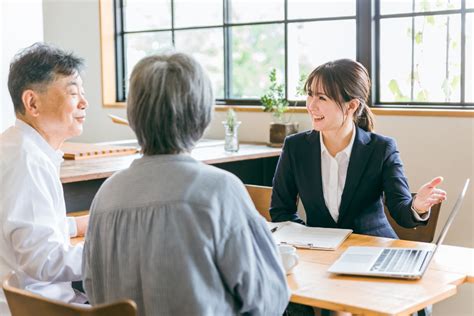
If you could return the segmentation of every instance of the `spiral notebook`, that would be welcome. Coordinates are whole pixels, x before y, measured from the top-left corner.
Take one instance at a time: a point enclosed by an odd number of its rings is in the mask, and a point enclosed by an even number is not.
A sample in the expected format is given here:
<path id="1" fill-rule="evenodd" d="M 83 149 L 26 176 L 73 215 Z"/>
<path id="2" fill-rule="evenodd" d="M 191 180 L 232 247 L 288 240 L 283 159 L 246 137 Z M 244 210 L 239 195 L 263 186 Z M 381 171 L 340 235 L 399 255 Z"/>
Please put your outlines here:
<path id="1" fill-rule="evenodd" d="M 288 244 L 300 248 L 324 250 L 336 250 L 348 236 L 352 233 L 351 229 L 324 228 L 318 227 L 311 227 L 288 221 L 287 222 L 275 223 L 268 223 L 268 227 L 273 234 L 274 239 L 277 244 Z"/>

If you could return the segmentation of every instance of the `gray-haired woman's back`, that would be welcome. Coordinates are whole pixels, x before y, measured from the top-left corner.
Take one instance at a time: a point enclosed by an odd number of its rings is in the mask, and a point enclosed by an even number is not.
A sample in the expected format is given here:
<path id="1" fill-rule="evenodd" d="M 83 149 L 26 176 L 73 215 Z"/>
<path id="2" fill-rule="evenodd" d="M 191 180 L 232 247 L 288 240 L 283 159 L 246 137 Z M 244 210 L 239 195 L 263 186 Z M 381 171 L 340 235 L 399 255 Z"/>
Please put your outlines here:
<path id="1" fill-rule="evenodd" d="M 289 293 L 284 272 L 280 265 L 277 251 L 263 218 L 256 211 L 243 185 L 235 176 L 211 166 L 198 162 L 187 154 L 146 156 L 135 161 L 129 169 L 115 175 L 104 183 L 94 200 L 84 253 L 85 289 L 92 304 L 104 303 L 127 297 L 136 301 L 140 315 L 227 315 L 236 314 L 273 315 L 282 314 L 288 302 Z"/>

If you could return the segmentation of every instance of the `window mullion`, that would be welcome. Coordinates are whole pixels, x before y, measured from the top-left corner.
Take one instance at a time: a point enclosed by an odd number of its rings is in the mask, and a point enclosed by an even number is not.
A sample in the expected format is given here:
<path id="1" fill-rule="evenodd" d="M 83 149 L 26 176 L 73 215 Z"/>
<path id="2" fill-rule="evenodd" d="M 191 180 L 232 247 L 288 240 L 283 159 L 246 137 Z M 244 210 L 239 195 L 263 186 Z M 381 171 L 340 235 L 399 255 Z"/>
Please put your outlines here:
<path id="1" fill-rule="evenodd" d="M 231 7 L 230 0 L 223 0 L 223 23 L 224 51 L 224 100 L 230 99 L 232 86 L 231 80 L 232 76 L 232 65 L 231 61 L 232 55 L 231 41 L 232 41 L 230 28 L 228 25 L 230 22 L 230 15 Z"/>
<path id="2" fill-rule="evenodd" d="M 175 15 L 174 0 L 170 0 L 171 2 L 171 28 L 172 42 L 172 46 L 175 47 Z"/>
<path id="3" fill-rule="evenodd" d="M 126 69 L 125 64 L 126 63 L 125 56 L 125 49 L 124 26 L 123 20 L 124 13 L 123 0 L 114 0 L 115 7 L 115 15 L 116 45 L 115 58 L 116 70 L 119 75 L 116 81 L 116 100 L 120 102 L 121 101 L 125 101 L 125 76 L 126 78 L 125 69 Z"/>
<path id="4" fill-rule="evenodd" d="M 415 75 L 414 70 L 415 63 L 414 62 L 414 58 L 415 52 L 414 54 L 415 46 L 415 16 L 412 16 L 411 21 L 412 22 L 411 43 L 411 66 L 410 87 L 410 101 L 413 102 L 414 98 L 414 79 Z M 415 10 L 415 0 L 412 0 L 412 11 L 414 14 Z"/>
<path id="5" fill-rule="evenodd" d="M 364 65 L 373 79 L 372 56 L 372 14 L 372 0 L 357 0 L 356 3 L 356 59 Z"/>
<path id="6" fill-rule="evenodd" d="M 288 75 L 288 0 L 284 0 L 284 73 L 285 95 L 285 99 L 288 100 L 289 96 Z"/>
<path id="7" fill-rule="evenodd" d="M 466 2 L 467 1 L 463 0 L 461 2 L 461 67 L 460 72 L 461 70 L 460 79 L 460 101 L 462 105 L 466 102 L 465 97 L 465 92 L 466 84 L 465 86 L 466 64 Z"/>

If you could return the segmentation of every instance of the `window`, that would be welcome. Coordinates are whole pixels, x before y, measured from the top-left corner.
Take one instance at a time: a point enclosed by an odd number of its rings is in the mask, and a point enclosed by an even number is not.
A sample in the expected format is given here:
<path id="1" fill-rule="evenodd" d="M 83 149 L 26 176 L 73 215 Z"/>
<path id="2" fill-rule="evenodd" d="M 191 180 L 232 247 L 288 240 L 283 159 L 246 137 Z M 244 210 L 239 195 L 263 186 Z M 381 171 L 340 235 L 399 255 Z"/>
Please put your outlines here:
<path id="1" fill-rule="evenodd" d="M 115 0 L 115 45 L 116 101 L 125 101 L 130 73 L 136 63 L 145 56 L 172 48 L 192 54 L 206 69 L 211 78 L 218 104 L 259 104 L 259 99 L 269 84 L 268 76 L 271 69 L 276 67 L 278 79 L 287 86 L 286 95 L 289 100 L 297 100 L 296 89 L 301 75 L 307 75 L 314 67 L 330 60 L 345 58 L 357 59 L 367 67 L 373 80 L 372 104 L 377 107 L 416 107 L 470 109 L 474 107 L 473 86 L 473 44 L 472 40 L 474 0 L 245 0 Z"/>
<path id="2" fill-rule="evenodd" d="M 268 76 L 272 68 L 276 68 L 279 79 L 288 86 L 287 97 L 294 100 L 300 76 L 307 75 L 315 66 L 331 59 L 344 58 L 356 58 L 356 0 L 323 1 L 305 0 L 207 0 L 200 1 L 180 0 L 115 0 L 116 45 L 117 57 L 117 101 L 124 101 L 127 93 L 129 76 L 135 64 L 145 56 L 174 47 L 178 50 L 190 53 L 206 68 L 211 78 L 217 100 L 224 104 L 257 104 L 269 84 Z"/>
<path id="3" fill-rule="evenodd" d="M 473 71 L 472 58 L 473 54 L 472 33 L 473 28 L 472 19 L 473 14 L 472 1 L 450 0 L 410 0 L 408 1 L 379 1 L 376 10 L 376 24 L 379 40 L 375 43 L 377 47 L 378 66 L 376 70 L 376 103 L 382 105 L 389 105 L 419 107 L 472 107 L 474 102 L 473 93 Z"/>

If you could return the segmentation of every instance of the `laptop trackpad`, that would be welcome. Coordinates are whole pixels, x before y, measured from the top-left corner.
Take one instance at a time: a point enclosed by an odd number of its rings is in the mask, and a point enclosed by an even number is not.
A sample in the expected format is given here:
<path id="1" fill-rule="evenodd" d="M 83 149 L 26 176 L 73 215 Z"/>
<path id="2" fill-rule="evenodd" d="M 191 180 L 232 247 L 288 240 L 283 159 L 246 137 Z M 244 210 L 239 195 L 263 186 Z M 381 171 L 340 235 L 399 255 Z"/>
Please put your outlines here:
<path id="1" fill-rule="evenodd" d="M 374 247 L 349 247 L 335 263 L 329 268 L 328 272 L 338 273 L 355 274 L 363 272 L 367 272 L 376 260 L 382 249 Z"/>
<path id="2" fill-rule="evenodd" d="M 376 256 L 377 255 L 369 254 L 345 254 L 343 259 L 345 263 L 353 264 L 357 264 L 361 263 L 368 264 L 372 262 Z"/>

